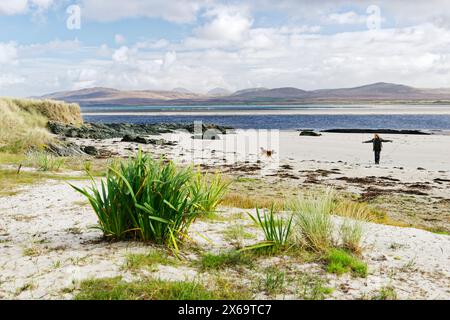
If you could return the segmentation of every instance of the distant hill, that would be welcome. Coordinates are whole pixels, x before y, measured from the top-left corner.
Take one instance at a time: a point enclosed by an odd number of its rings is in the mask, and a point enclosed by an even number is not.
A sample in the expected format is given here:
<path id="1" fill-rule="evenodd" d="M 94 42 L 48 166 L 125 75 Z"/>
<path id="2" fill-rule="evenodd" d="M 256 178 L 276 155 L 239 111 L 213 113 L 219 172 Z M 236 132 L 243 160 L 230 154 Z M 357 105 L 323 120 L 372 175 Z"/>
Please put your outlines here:
<path id="1" fill-rule="evenodd" d="M 254 93 L 260 91 L 265 91 L 269 89 L 263 87 L 259 87 L 257 88 L 250 88 L 237 91 L 232 94 L 234 96 L 239 96 Z"/>
<path id="2" fill-rule="evenodd" d="M 356 103 L 373 102 L 384 103 L 406 102 L 429 103 L 450 103 L 450 89 L 443 88 L 437 89 L 427 89 L 415 88 L 399 84 L 380 82 L 372 84 L 350 88 L 327 89 L 313 90 L 309 91 L 291 87 L 275 88 L 271 89 L 265 88 L 253 88 L 241 90 L 231 93 L 221 88 L 210 90 L 207 95 L 197 94 L 182 88 L 175 89 L 171 91 L 141 90 L 124 91 L 108 88 L 98 87 L 73 91 L 58 92 L 40 97 L 69 102 L 76 102 L 82 105 L 160 105 L 227 104 L 268 104 L 272 103 L 283 104 L 328 103 Z"/>
<path id="3" fill-rule="evenodd" d="M 171 90 L 174 92 L 180 93 L 184 93 L 188 94 L 193 92 L 185 88 L 179 87 L 178 87 Z"/>
<path id="4" fill-rule="evenodd" d="M 97 87 L 92 88 L 78 90 L 58 92 L 42 96 L 41 98 L 60 100 L 67 102 L 76 102 L 82 105 L 112 105 L 116 104 L 125 105 L 149 105 L 172 100 L 185 99 L 189 100 L 203 98 L 203 95 L 188 92 L 170 91 L 140 90 L 124 91 L 109 88 Z"/>
<path id="5" fill-rule="evenodd" d="M 212 96 L 226 96 L 230 95 L 231 92 L 223 88 L 215 88 L 208 91 L 207 95 Z"/>

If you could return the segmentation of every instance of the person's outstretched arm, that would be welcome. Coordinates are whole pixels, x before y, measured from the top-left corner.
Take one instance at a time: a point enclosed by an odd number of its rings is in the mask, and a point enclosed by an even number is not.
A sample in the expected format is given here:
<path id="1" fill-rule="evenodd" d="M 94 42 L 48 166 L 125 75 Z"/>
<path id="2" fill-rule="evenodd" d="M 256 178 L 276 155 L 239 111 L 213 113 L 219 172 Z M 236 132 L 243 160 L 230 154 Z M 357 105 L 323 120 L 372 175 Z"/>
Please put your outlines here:
<path id="1" fill-rule="evenodd" d="M 382 139 L 382 142 L 394 142 L 391 140 L 386 140 Z"/>
<path id="2" fill-rule="evenodd" d="M 361 142 L 363 143 L 372 143 L 373 141 L 373 139 L 365 141 Z"/>

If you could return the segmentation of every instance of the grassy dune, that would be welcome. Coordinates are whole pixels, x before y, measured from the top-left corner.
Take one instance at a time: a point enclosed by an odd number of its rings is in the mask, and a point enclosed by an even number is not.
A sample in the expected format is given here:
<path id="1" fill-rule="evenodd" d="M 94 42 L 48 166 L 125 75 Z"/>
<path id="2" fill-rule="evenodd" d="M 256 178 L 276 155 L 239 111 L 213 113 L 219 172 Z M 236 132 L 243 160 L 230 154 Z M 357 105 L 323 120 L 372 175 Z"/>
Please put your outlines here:
<path id="1" fill-rule="evenodd" d="M 32 147 L 38 148 L 51 141 L 52 137 L 46 128 L 46 125 L 49 120 L 73 124 L 80 124 L 83 122 L 78 104 L 69 104 L 62 102 L 47 100 L 17 99 L 11 98 L 0 98 L 0 152 L 8 152 L 17 153 L 22 152 Z"/>

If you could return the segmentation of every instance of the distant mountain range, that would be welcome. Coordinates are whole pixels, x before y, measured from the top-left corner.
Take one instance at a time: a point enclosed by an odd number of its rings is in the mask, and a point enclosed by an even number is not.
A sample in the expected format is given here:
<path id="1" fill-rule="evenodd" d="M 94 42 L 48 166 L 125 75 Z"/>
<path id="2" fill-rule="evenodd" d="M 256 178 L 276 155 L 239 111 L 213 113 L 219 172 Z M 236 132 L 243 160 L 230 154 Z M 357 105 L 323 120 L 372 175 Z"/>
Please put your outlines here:
<path id="1" fill-rule="evenodd" d="M 127 91 L 100 87 L 70 91 L 57 92 L 39 97 L 44 98 L 78 103 L 83 106 L 102 105 L 126 105 L 133 106 L 156 105 L 183 105 L 206 104 L 296 104 L 319 103 L 393 103 L 400 102 L 423 103 L 450 103 L 450 89 L 421 89 L 398 84 L 380 82 L 352 88 L 324 89 L 308 91 L 292 87 L 287 87 L 270 89 L 266 88 L 253 88 L 237 91 L 232 93 L 222 88 L 216 88 L 205 94 L 197 94 L 183 88 L 177 88 L 171 91 L 139 90 L 131 90 Z"/>

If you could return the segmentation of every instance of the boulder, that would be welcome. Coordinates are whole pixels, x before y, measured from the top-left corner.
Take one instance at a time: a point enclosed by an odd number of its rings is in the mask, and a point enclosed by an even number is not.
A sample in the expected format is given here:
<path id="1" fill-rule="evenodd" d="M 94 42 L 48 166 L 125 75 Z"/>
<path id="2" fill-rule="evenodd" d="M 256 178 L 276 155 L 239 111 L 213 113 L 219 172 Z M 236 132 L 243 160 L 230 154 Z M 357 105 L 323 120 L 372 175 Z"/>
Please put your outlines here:
<path id="1" fill-rule="evenodd" d="M 93 156 L 97 156 L 99 153 L 98 149 L 94 146 L 85 146 L 80 148 L 87 154 Z"/>

